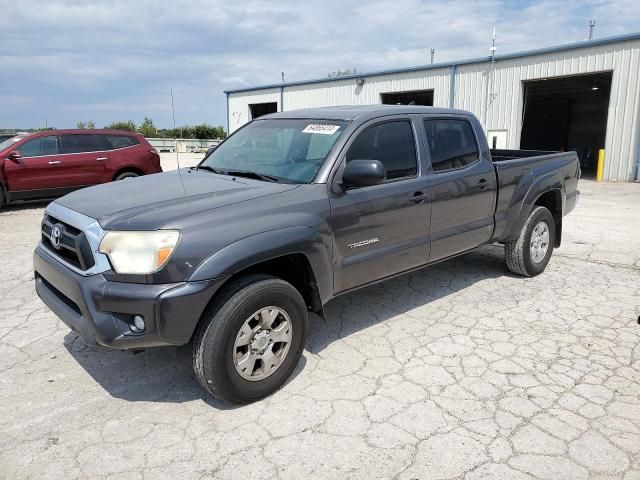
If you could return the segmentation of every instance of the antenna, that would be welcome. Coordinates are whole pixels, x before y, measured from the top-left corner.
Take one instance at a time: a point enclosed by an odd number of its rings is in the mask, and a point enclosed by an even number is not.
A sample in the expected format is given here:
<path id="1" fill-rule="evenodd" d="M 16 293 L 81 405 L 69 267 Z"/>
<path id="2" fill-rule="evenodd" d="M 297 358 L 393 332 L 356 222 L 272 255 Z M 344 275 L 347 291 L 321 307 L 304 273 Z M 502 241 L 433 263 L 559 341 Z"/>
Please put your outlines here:
<path id="1" fill-rule="evenodd" d="M 492 37 L 492 45 L 490 48 L 490 54 L 492 63 L 496 62 L 495 61 L 495 53 L 497 49 L 496 44 L 496 30 L 494 26 Z"/>
<path id="2" fill-rule="evenodd" d="M 434 48 L 431 48 L 430 53 L 430 63 L 433 64 L 434 64 L 434 60 L 435 50 Z"/>
<path id="3" fill-rule="evenodd" d="M 283 83 L 285 83 L 285 74 L 283 70 L 281 73 L 282 84 Z"/>
<path id="4" fill-rule="evenodd" d="M 594 28 L 596 24 L 596 21 L 592 19 L 592 20 L 589 21 L 589 40 L 592 40 L 593 38 L 593 34 Z"/>
<path id="5" fill-rule="evenodd" d="M 173 126 L 174 133 L 175 135 L 176 127 L 175 117 L 174 98 L 172 89 L 172 87 L 170 91 L 171 99 L 172 118 Z M 178 148 L 178 140 L 176 137 L 175 142 L 176 162 L 177 162 L 178 170 L 180 169 L 179 161 Z"/>
<path id="6" fill-rule="evenodd" d="M 491 62 L 490 67 L 487 72 L 486 89 L 486 103 L 484 109 L 484 125 L 487 129 L 488 121 L 488 115 L 489 109 L 497 96 L 497 94 L 493 92 L 495 72 L 495 54 L 497 49 L 496 44 L 496 30 L 494 26 L 492 36 L 492 43 L 490 49 L 490 58 Z"/>
<path id="7" fill-rule="evenodd" d="M 184 183 L 182 179 L 179 161 L 178 143 L 178 139 L 176 137 L 175 142 L 175 148 L 176 158 L 178 173 L 183 190 L 186 197 L 186 190 L 184 186 Z M 175 133 L 176 127 L 175 115 L 174 100 L 173 92 L 170 88 L 172 116 L 173 126 L 174 133 Z"/>

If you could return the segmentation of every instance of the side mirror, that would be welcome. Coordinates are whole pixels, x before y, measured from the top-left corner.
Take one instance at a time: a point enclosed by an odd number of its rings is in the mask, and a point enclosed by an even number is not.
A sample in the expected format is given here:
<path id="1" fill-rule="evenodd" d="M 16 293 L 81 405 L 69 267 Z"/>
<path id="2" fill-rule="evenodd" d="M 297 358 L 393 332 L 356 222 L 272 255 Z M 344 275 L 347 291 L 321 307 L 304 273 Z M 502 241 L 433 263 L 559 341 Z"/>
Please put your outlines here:
<path id="1" fill-rule="evenodd" d="M 22 156 L 21 152 L 17 150 L 13 150 L 7 155 L 7 159 L 20 163 Z"/>
<path id="2" fill-rule="evenodd" d="M 381 183 L 386 179 L 386 171 L 384 166 L 379 160 L 369 160 L 359 159 L 349 161 L 346 165 L 342 177 L 342 185 L 349 187 L 353 186 L 358 187 L 362 187 L 374 185 Z"/>

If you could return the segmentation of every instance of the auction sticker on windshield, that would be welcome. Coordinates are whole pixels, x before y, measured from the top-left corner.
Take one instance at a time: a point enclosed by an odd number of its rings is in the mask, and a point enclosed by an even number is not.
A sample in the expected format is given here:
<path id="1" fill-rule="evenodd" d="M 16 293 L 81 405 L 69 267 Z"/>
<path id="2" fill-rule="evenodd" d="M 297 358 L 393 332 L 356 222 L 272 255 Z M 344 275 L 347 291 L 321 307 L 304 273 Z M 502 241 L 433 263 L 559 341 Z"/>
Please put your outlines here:
<path id="1" fill-rule="evenodd" d="M 315 124 L 309 124 L 303 131 L 303 133 L 312 133 L 318 134 L 331 135 L 335 133 L 340 127 L 339 125 Z"/>

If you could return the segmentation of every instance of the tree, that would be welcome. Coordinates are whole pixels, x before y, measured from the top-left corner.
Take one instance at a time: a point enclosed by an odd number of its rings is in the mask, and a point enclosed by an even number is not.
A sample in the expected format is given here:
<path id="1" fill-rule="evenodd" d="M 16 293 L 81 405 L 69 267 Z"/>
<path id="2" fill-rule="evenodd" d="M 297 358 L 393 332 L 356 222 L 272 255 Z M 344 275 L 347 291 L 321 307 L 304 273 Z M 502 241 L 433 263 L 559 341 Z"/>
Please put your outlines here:
<path id="1" fill-rule="evenodd" d="M 209 126 L 209 125 L 205 123 L 200 125 L 196 125 L 194 128 L 194 133 L 196 138 L 201 139 L 207 139 L 212 138 L 213 132 L 213 127 Z"/>
<path id="2" fill-rule="evenodd" d="M 339 77 L 346 76 L 355 75 L 357 72 L 356 68 L 352 68 L 354 69 L 336 70 L 338 71 L 329 72 L 328 75 L 329 78 Z"/>
<path id="3" fill-rule="evenodd" d="M 77 122 L 77 128 L 80 129 L 95 129 L 95 122 L 91 120 L 87 121 L 81 121 Z"/>
<path id="4" fill-rule="evenodd" d="M 223 126 L 212 126 L 205 123 L 204 124 L 198 125 L 193 128 L 194 132 L 195 138 L 202 139 L 221 139 L 226 137 Z"/>
<path id="5" fill-rule="evenodd" d="M 222 139 L 226 138 L 227 135 L 225 131 L 223 126 L 216 126 L 218 127 L 214 127 L 214 135 L 212 138 L 218 139 Z"/>
<path id="6" fill-rule="evenodd" d="M 153 137 L 157 135 L 157 130 L 151 118 L 145 117 L 142 123 L 138 129 L 138 132 L 142 134 L 145 137 Z"/>
<path id="7" fill-rule="evenodd" d="M 105 126 L 105 128 L 110 129 L 119 130 L 123 130 L 127 131 L 136 132 L 137 130 L 135 123 L 133 121 L 129 120 L 130 121 L 121 121 L 113 122 L 112 124 Z"/>

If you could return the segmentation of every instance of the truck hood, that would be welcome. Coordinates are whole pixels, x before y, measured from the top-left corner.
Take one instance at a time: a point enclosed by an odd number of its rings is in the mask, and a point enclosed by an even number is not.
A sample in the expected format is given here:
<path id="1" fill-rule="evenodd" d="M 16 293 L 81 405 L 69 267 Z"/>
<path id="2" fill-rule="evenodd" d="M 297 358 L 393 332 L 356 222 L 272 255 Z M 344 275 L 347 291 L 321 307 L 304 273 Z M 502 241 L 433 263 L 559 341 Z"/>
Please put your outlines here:
<path id="1" fill-rule="evenodd" d="M 98 220 L 103 229 L 118 230 L 150 230 L 159 228 L 178 219 L 206 211 L 295 189 L 298 185 L 274 183 L 244 178 L 219 175 L 207 171 L 184 169 L 181 170 L 139 177 L 82 189 L 58 199 L 56 203 Z"/>

